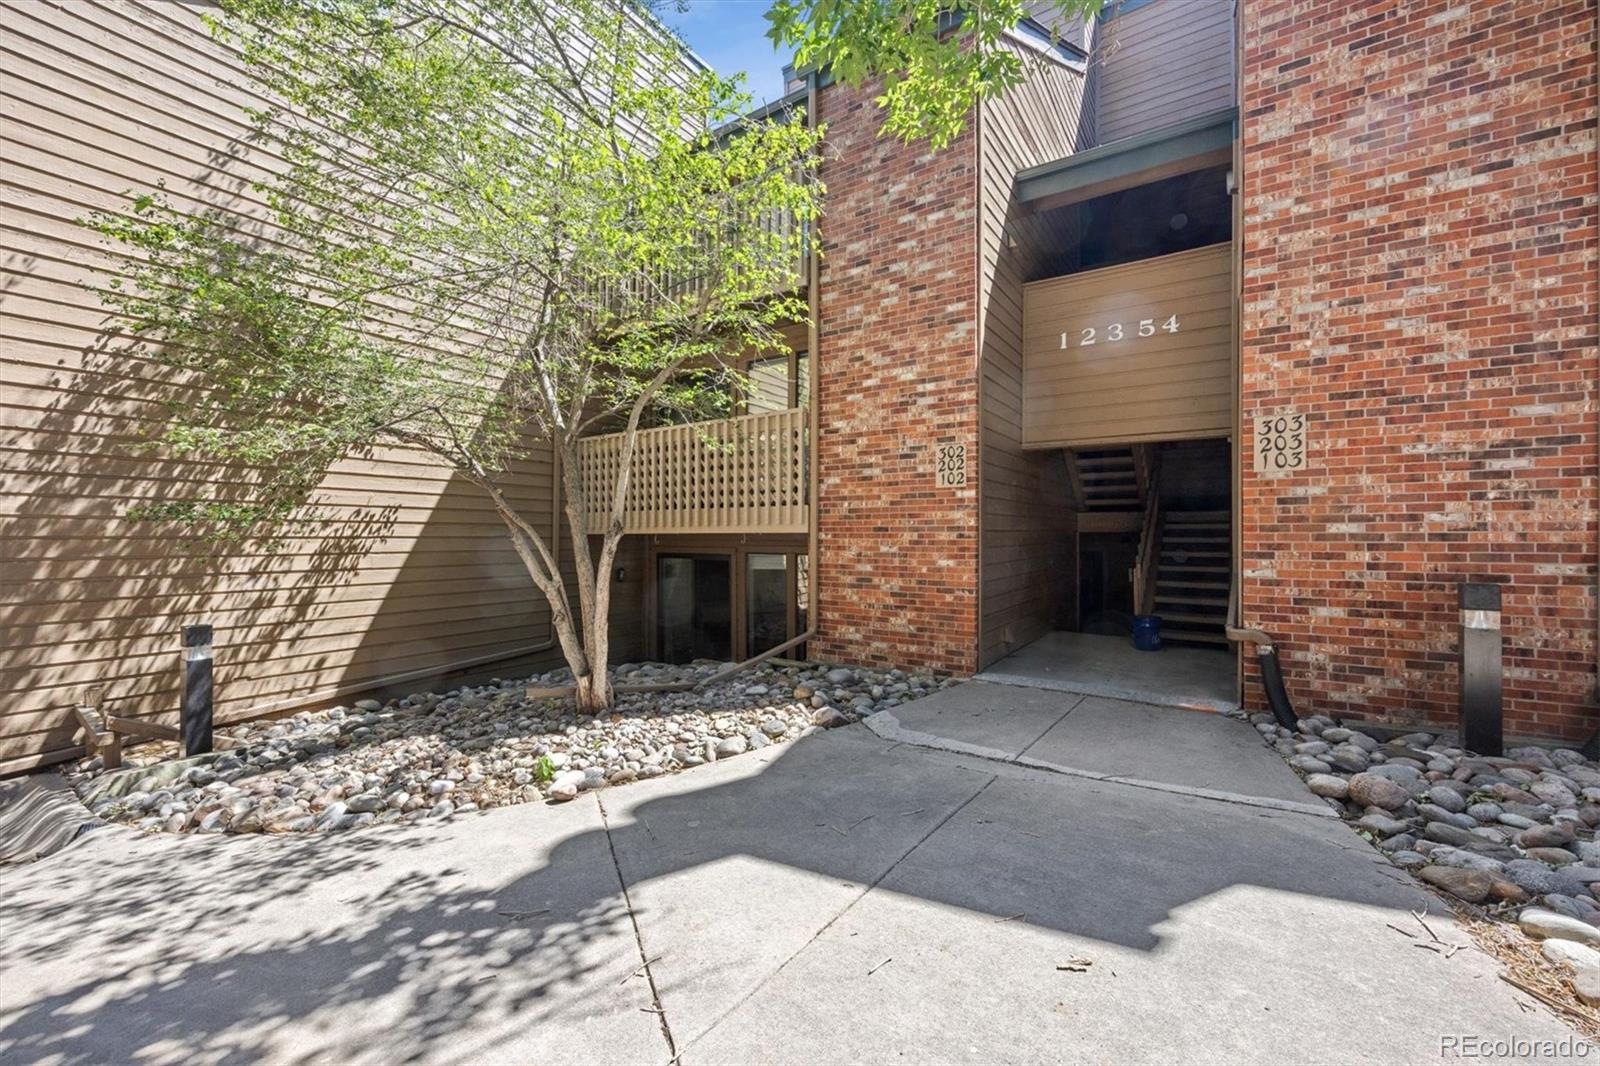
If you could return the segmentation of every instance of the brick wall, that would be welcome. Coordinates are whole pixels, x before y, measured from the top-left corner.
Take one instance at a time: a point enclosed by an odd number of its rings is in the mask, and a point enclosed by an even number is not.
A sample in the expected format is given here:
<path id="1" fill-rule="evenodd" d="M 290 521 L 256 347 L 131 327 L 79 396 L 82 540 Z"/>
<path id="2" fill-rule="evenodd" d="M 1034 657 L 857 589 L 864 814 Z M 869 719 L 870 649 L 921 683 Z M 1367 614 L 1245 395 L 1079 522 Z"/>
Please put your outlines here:
<path id="1" fill-rule="evenodd" d="M 819 635 L 813 657 L 853 663 L 927 666 L 961 672 L 974 670 L 977 640 L 977 376 L 975 351 L 976 283 L 976 155 L 972 131 L 940 153 L 879 135 L 881 113 L 871 101 L 878 89 L 831 85 L 820 92 L 819 115 L 827 124 L 828 160 L 821 175 L 827 186 L 821 292 L 820 392 Z M 966 443 L 969 484 L 959 489 L 935 487 L 934 450 L 941 443 Z"/>
<path id="2" fill-rule="evenodd" d="M 1289 408 L 1311 416 L 1312 469 L 1286 478 L 1256 477 L 1247 457 L 1243 483 L 1243 599 L 1247 620 L 1280 637 L 1292 696 L 1305 709 L 1377 715 L 1398 722 L 1452 722 L 1456 713 L 1456 583 L 1467 578 L 1503 581 L 1508 729 L 1576 740 L 1594 729 L 1596 493 L 1596 85 L 1594 0 L 1527 2 L 1246 0 L 1243 9 L 1242 103 L 1244 284 L 1241 339 L 1246 449 L 1251 416 Z"/>

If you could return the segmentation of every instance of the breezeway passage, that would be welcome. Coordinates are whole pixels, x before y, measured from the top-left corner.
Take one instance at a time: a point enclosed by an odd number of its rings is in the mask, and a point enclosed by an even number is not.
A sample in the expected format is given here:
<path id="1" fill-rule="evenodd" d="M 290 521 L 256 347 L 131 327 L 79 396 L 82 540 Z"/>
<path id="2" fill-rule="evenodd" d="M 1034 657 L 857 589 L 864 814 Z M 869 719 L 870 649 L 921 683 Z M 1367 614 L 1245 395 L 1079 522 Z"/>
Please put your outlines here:
<path id="1" fill-rule="evenodd" d="M 588 794 L 563 808 L 510 807 L 433 825 L 287 838 L 145 836 L 110 827 L 46 861 L 6 873 L 5 937 L 0 938 L 0 1057 L 21 1060 L 329 1060 L 764 1061 L 1416 1061 L 1437 1058 L 1442 1038 L 1570 1038 L 1566 1028 L 1496 979 L 1494 962 L 1469 945 L 1446 960 L 1388 927 L 1417 927 L 1416 910 L 1451 944 L 1468 942 L 1441 907 L 1336 820 L 1062 774 L 885 740 L 851 727 L 658 780 Z M 1238 729 L 1240 758 L 1260 742 Z"/>

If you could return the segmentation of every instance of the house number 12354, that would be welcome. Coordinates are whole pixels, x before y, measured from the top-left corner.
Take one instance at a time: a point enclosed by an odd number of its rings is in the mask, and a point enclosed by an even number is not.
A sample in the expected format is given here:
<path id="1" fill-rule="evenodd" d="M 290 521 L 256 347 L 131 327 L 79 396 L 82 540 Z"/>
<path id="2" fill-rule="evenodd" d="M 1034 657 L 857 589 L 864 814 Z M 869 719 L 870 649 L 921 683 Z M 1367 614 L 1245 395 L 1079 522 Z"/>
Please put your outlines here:
<path id="1" fill-rule="evenodd" d="M 1158 325 L 1156 318 L 1146 318 L 1130 324 L 1115 321 L 1102 327 L 1090 326 L 1081 327 L 1075 339 L 1071 331 L 1063 331 L 1060 336 L 1060 349 L 1090 346 L 1100 343 L 1113 343 L 1136 337 L 1144 338 L 1153 336 L 1158 330 L 1175 334 L 1180 328 L 1178 316 L 1173 314 Z"/>

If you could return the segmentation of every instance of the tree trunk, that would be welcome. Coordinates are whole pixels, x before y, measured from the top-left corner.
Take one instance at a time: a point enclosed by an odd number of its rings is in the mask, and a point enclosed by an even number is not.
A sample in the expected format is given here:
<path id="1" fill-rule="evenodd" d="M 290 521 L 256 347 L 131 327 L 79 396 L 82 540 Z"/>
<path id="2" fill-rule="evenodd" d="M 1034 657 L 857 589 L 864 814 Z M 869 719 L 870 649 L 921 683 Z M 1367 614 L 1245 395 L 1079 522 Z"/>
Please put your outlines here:
<path id="1" fill-rule="evenodd" d="M 579 713 L 589 715 L 600 715 L 610 709 L 614 698 L 614 692 L 609 678 L 604 671 L 589 673 L 576 679 L 576 702 Z"/>

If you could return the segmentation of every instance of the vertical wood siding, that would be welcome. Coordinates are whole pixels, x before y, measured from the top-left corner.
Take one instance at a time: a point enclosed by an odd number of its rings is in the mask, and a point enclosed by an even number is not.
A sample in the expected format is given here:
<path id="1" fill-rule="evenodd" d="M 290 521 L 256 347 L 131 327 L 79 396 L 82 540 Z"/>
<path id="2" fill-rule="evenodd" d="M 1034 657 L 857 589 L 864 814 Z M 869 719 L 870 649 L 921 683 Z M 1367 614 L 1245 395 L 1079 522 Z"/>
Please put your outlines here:
<path id="1" fill-rule="evenodd" d="M 1084 127 L 1084 75 L 1060 66 L 1045 66 L 1005 99 L 984 103 L 980 114 L 982 170 L 980 208 L 981 515 L 982 519 L 979 665 L 985 666 L 1050 629 L 1059 586 L 1068 576 L 1072 520 L 1065 470 L 1060 454 L 1022 451 L 1022 287 L 1046 251 L 1011 195 L 1017 171 L 1065 156 L 1092 144 L 1092 131 Z"/>
<path id="2" fill-rule="evenodd" d="M 277 162 L 239 147 L 247 129 L 242 109 L 254 101 L 231 53 L 210 39 L 197 4 L 35 1 L 4 6 L 0 196 L 4 277 L 0 295 L 0 567 L 0 762 L 61 754 L 73 744 L 70 707 L 83 684 L 103 684 L 112 712 L 137 716 L 175 715 L 179 694 L 179 635 L 186 623 L 216 624 L 218 721 L 412 670 L 449 671 L 455 663 L 500 655 L 550 638 L 549 613 L 518 561 L 492 508 L 477 491 L 422 455 L 394 450 L 339 464 L 317 494 L 327 522 L 273 551 L 212 552 L 167 528 L 125 520 L 127 507 L 177 483 L 238 480 L 240 471 L 161 459 L 137 448 L 158 414 L 152 368 L 105 345 L 107 317 L 97 293 L 116 269 L 116 258 L 78 220 L 94 209 L 120 209 L 125 190 L 144 190 L 163 180 L 175 205 L 257 213 L 261 203 L 248 186 Z M 523 463 L 510 482 L 510 496 L 547 529 L 551 518 L 552 468 L 546 454 Z M 619 658 L 637 648 L 639 583 L 618 590 Z M 483 665 L 480 675 L 532 664 L 527 661 Z"/>
<path id="3" fill-rule="evenodd" d="M 1155 0 L 1099 24 L 1093 59 L 1097 86 L 1096 123 L 1100 143 L 1107 143 L 1226 108 L 1234 104 L 1233 0 Z"/>

